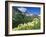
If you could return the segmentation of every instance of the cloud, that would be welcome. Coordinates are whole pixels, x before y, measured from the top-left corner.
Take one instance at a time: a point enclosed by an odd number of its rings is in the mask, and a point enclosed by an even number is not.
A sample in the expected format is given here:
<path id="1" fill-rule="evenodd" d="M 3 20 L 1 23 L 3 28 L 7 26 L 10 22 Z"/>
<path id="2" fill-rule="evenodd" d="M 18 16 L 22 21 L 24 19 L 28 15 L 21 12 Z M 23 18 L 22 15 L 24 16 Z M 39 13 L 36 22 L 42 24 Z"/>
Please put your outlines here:
<path id="1" fill-rule="evenodd" d="M 33 14 L 28 14 L 27 12 L 26 16 L 33 16 Z"/>
<path id="2" fill-rule="evenodd" d="M 42 15 L 37 15 L 40 16 Z"/>
<path id="3" fill-rule="evenodd" d="M 18 8 L 18 10 L 20 10 L 22 12 L 26 12 L 27 9 L 25 8 Z"/>

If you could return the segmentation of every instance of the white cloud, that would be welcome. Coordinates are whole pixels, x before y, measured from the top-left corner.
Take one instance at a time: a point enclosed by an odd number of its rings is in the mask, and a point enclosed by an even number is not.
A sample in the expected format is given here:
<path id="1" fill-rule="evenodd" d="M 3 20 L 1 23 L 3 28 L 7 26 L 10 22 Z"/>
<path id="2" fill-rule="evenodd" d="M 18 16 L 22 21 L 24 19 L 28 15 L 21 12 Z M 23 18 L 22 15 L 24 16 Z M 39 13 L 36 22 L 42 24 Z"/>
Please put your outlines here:
<path id="1" fill-rule="evenodd" d="M 33 14 L 30 14 L 31 17 Z"/>
<path id="2" fill-rule="evenodd" d="M 27 9 L 25 8 L 17 8 L 22 12 L 26 12 Z"/>
<path id="3" fill-rule="evenodd" d="M 40 16 L 42 15 L 37 15 Z"/>
<path id="4" fill-rule="evenodd" d="M 33 14 L 26 14 L 26 16 L 33 16 Z"/>

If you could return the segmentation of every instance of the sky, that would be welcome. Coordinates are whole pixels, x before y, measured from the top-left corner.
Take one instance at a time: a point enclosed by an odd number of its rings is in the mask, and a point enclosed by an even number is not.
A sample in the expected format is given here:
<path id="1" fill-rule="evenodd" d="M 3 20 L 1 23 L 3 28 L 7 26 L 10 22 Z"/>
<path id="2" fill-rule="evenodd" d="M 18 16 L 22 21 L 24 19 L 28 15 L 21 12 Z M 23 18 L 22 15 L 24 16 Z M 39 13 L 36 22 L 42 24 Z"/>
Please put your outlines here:
<path id="1" fill-rule="evenodd" d="M 17 7 L 17 9 L 21 11 L 22 12 L 23 12 L 31 14 L 31 13 L 37 15 L 41 14 L 40 13 L 40 7 Z M 15 8 L 15 7 L 14 6 L 14 8 Z"/>

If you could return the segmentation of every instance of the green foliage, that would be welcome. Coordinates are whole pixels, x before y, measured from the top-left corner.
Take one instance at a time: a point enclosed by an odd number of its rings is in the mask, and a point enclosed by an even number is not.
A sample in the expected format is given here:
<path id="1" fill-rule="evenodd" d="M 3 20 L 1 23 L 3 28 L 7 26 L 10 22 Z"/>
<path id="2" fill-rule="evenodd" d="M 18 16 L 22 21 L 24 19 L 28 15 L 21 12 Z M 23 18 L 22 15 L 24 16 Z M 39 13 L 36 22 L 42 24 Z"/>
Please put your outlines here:
<path id="1" fill-rule="evenodd" d="M 39 16 L 34 16 L 36 15 L 32 16 L 25 16 L 27 15 L 23 14 L 22 13 L 17 11 L 14 15 L 13 13 L 12 20 L 12 26 L 13 30 L 29 30 L 36 29 L 40 29 L 40 20 Z"/>
<path id="2" fill-rule="evenodd" d="M 35 21 L 34 24 L 34 29 L 40 29 L 40 19 L 35 18 L 34 21 Z"/>
<path id="3" fill-rule="evenodd" d="M 25 23 L 23 24 L 19 24 L 18 27 L 14 28 L 14 30 L 29 30 L 36 29 L 40 29 L 40 20 L 37 18 L 33 18 L 35 19 L 31 22 Z"/>
<path id="4" fill-rule="evenodd" d="M 13 27 L 13 28 L 19 26 L 17 25 L 24 22 L 24 21 L 23 17 L 25 16 L 20 13 L 18 13 L 14 15 L 12 19 L 13 23 L 12 21 Z"/>

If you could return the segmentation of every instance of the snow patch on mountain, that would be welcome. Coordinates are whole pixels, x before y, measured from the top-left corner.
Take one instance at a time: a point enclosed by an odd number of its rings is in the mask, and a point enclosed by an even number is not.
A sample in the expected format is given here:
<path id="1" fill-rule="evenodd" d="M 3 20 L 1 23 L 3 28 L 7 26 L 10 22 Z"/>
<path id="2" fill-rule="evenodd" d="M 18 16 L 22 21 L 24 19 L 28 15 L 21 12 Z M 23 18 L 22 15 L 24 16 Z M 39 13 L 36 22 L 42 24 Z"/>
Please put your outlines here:
<path id="1" fill-rule="evenodd" d="M 27 9 L 25 8 L 18 8 L 18 10 L 20 10 L 22 12 L 26 12 Z"/>

